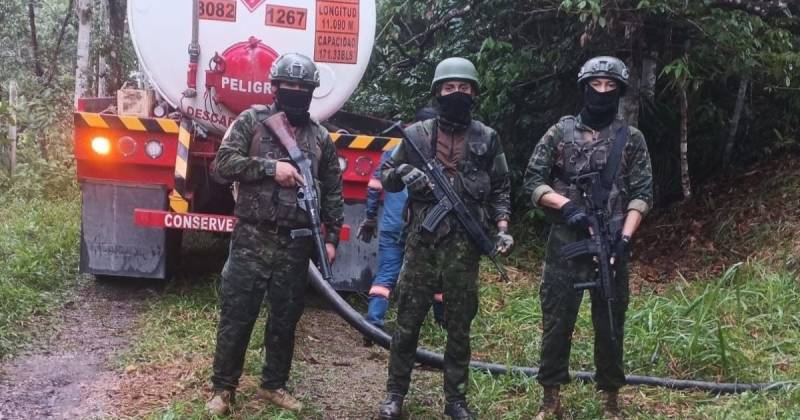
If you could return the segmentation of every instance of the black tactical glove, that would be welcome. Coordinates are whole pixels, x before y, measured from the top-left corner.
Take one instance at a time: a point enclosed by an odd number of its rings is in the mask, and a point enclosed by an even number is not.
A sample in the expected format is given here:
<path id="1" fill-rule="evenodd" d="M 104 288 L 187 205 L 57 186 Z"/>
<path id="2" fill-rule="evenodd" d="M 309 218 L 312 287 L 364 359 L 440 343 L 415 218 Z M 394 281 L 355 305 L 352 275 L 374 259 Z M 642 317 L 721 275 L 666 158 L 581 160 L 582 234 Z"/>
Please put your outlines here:
<path id="1" fill-rule="evenodd" d="M 514 242 L 513 237 L 504 230 L 499 230 L 496 236 L 496 242 L 495 247 L 498 253 L 505 255 L 509 253 L 513 246 Z"/>
<path id="2" fill-rule="evenodd" d="M 612 253 L 612 257 L 614 258 L 614 265 L 618 266 L 627 262 L 629 258 L 630 254 L 630 237 L 626 235 L 621 235 L 619 239 L 615 242 Z"/>
<path id="3" fill-rule="evenodd" d="M 357 232 L 357 236 L 361 241 L 369 243 L 377 233 L 377 218 L 371 217 L 367 217 L 359 224 Z"/>
<path id="4" fill-rule="evenodd" d="M 562 217 L 568 226 L 585 229 L 589 227 L 589 220 L 582 208 L 570 201 L 562 206 L 560 210 Z"/>
<path id="5" fill-rule="evenodd" d="M 420 192 L 428 188 L 429 180 L 427 176 L 423 171 L 408 164 L 401 164 L 397 169 L 397 170 L 401 177 L 402 182 L 406 185 L 410 192 Z"/>

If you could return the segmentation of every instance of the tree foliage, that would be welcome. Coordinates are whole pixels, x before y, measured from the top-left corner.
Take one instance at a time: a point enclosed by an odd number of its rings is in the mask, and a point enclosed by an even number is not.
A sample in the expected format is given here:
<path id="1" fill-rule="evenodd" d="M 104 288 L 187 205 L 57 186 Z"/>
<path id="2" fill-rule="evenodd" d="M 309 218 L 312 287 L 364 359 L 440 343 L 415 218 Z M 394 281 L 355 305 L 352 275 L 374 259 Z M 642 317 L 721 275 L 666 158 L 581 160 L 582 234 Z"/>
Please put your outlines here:
<path id="1" fill-rule="evenodd" d="M 689 107 L 689 163 L 694 178 L 703 179 L 718 172 L 741 78 L 752 80 L 734 153 L 735 161 L 742 163 L 797 145 L 800 99 L 800 52 L 800 10 L 791 2 L 758 1 L 610 0 L 450 0 L 430 2 L 399 0 L 379 0 L 378 33 L 371 67 L 351 105 L 354 110 L 393 118 L 410 117 L 416 109 L 430 102 L 430 79 L 436 63 L 445 57 L 461 55 L 477 64 L 482 80 L 477 115 L 499 131 L 518 182 L 534 146 L 549 126 L 562 116 L 578 112 L 582 102 L 575 81 L 580 64 L 592 56 L 604 54 L 622 57 L 631 68 L 633 88 L 628 91 L 636 111 L 631 116 L 645 132 L 652 155 L 657 182 L 657 199 L 662 202 L 681 197 L 679 161 L 679 92 L 686 88 Z M 647 61 L 655 62 L 655 73 L 648 79 Z M 647 93 L 649 79 L 654 79 L 653 93 Z"/>
<path id="2" fill-rule="evenodd" d="M 12 108 L 8 102 L 8 85 L 13 80 L 19 85 L 19 98 L 14 110 L 17 117 L 19 166 L 13 181 L 8 177 L 5 163 L 6 153 L 0 153 L 0 189 L 12 188 L 27 191 L 35 190 L 64 191 L 63 186 L 74 182 L 72 150 L 72 114 L 77 25 L 74 0 L 3 0 L 0 5 L 0 103 L 0 150 L 7 151 L 9 146 L 8 133 Z M 120 87 L 128 74 L 136 65 L 124 18 L 126 0 L 93 0 L 93 10 L 101 10 L 105 7 L 109 11 L 93 19 L 93 32 L 102 35 L 95 37 L 90 60 L 93 64 L 93 72 L 89 76 L 91 92 L 96 92 L 98 79 L 97 66 L 100 55 L 106 56 L 110 66 L 107 77 L 110 93 Z"/>

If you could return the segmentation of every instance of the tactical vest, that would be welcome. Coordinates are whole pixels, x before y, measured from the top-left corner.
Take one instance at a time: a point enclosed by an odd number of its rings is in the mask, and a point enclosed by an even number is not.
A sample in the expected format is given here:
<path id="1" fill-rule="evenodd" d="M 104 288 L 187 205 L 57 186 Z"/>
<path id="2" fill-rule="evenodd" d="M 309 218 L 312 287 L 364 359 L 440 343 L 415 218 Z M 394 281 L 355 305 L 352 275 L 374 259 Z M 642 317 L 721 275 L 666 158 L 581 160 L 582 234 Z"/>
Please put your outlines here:
<path id="1" fill-rule="evenodd" d="M 561 119 L 563 126 L 563 135 L 558 144 L 555 166 L 551 172 L 552 176 L 552 186 L 555 191 L 588 210 L 580 189 L 571 180 L 576 176 L 597 171 L 601 173 L 608 160 L 614 140 L 614 136 L 622 125 L 622 120 L 617 119 L 609 126 L 599 132 L 596 140 L 585 139 L 581 130 L 576 129 L 577 121 L 574 116 L 568 116 Z M 621 230 L 628 201 L 628 194 L 623 175 L 626 171 L 627 164 L 623 150 L 623 154 L 617 176 L 613 184 L 609 197 L 607 211 L 610 217 L 609 222 L 612 233 Z"/>
<path id="2" fill-rule="evenodd" d="M 488 212 L 485 207 L 488 203 L 491 192 L 491 179 L 490 175 L 494 161 L 491 129 L 478 121 L 473 120 L 465 135 L 464 147 L 467 149 L 458 165 L 458 171 L 451 181 L 456 192 L 476 219 L 487 229 L 489 222 Z M 429 210 L 437 204 L 433 192 L 427 191 L 421 192 L 409 192 L 408 209 L 404 215 L 409 235 L 418 234 L 423 243 L 434 243 L 447 236 L 450 232 L 462 229 L 459 221 L 452 215 L 444 218 L 433 234 L 424 231 L 422 224 Z M 424 151 L 435 154 L 434 136 L 438 136 L 436 119 L 432 119 L 414 124 L 406 129 L 409 140 L 414 141 Z M 425 165 L 414 153 L 407 149 L 405 155 L 407 162 L 418 169 Z"/>
<path id="3" fill-rule="evenodd" d="M 235 210 L 236 216 L 249 223 L 270 223 L 288 227 L 302 227 L 309 226 L 310 222 L 305 211 L 299 207 L 297 197 L 298 191 L 296 187 L 289 188 L 281 187 L 272 177 L 254 182 L 240 183 Z M 262 122 L 276 112 L 275 108 L 256 104 L 250 111 L 255 113 L 257 123 L 251 142 L 249 151 L 250 157 L 258 157 L 292 163 L 287 151 L 280 142 Z M 297 133 L 297 145 L 312 160 L 312 171 L 319 197 L 318 167 L 321 154 L 321 141 L 325 141 L 317 122 L 312 121 Z"/>

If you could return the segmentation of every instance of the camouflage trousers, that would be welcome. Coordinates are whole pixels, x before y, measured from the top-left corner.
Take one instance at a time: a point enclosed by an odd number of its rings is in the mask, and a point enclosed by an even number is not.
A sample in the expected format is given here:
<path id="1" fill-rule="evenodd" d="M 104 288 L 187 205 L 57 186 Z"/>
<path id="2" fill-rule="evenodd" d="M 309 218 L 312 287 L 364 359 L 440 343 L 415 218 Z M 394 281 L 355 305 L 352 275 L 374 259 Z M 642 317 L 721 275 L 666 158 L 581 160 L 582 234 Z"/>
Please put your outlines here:
<path id="1" fill-rule="evenodd" d="M 387 392 L 405 395 L 409 388 L 421 326 L 433 302 L 433 295 L 440 292 L 444 293 L 444 317 L 447 336 L 444 358 L 444 391 L 447 401 L 455 401 L 465 398 L 468 381 L 468 367 L 471 355 L 470 344 L 470 331 L 471 323 L 478 310 L 478 268 L 480 255 L 468 239 L 459 234 L 454 234 L 443 243 L 428 247 L 410 238 L 406 245 L 404 260 L 396 289 L 397 321 L 391 344 L 387 386 Z"/>
<path id="2" fill-rule="evenodd" d="M 582 239 L 587 236 L 563 225 L 553 225 L 548 239 L 542 285 L 540 289 L 540 297 L 543 316 L 543 334 L 541 350 L 540 368 L 537 378 L 542 385 L 548 387 L 569 383 L 569 358 L 573 332 L 584 292 L 574 290 L 574 284 L 593 280 L 595 276 L 595 264 L 590 256 L 582 256 L 569 261 L 561 261 L 559 254 L 561 246 Z M 625 315 L 629 301 L 628 270 L 626 265 L 617 268 L 615 280 L 616 300 L 612 306 L 616 341 L 612 340 L 610 329 L 607 302 L 594 290 L 590 290 L 592 322 L 594 329 L 594 359 L 596 371 L 595 379 L 598 390 L 617 390 L 625 384 L 623 361 L 623 346 Z"/>
<path id="3" fill-rule="evenodd" d="M 269 315 L 264 334 L 265 359 L 262 371 L 262 387 L 268 389 L 284 388 L 287 382 L 292 360 L 296 325 L 304 309 L 304 297 L 308 282 L 307 271 L 313 244 L 310 238 L 291 239 L 285 231 L 277 232 L 264 226 L 245 223 L 240 221 L 235 227 L 231 238 L 230 253 L 222 272 L 222 282 L 220 296 L 220 314 L 213 368 L 212 382 L 215 389 L 235 389 L 241 376 L 246 352 L 253 328 L 266 293 L 269 306 Z"/>

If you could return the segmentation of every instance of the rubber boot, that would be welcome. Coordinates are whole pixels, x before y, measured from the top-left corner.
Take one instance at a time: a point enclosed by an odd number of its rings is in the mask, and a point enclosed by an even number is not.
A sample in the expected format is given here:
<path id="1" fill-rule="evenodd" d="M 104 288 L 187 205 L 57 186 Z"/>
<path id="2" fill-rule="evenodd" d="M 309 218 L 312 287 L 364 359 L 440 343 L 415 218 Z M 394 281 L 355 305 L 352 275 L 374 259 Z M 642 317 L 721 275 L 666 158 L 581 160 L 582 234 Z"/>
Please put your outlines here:
<path id="1" fill-rule="evenodd" d="M 611 420 L 622 420 L 623 418 L 621 410 L 619 409 L 618 400 L 618 391 L 602 391 L 603 397 L 603 418 Z"/>
<path id="2" fill-rule="evenodd" d="M 458 400 L 453 402 L 445 404 L 444 414 L 452 419 L 457 420 L 473 420 L 477 418 L 471 411 L 468 406 L 466 400 Z"/>
<path id="3" fill-rule="evenodd" d="M 384 420 L 396 420 L 401 418 L 404 396 L 399 394 L 388 393 L 385 399 L 381 403 L 379 409 L 379 419 Z"/>
<path id="4" fill-rule="evenodd" d="M 544 387 L 544 390 L 542 404 L 535 418 L 537 420 L 561 419 L 562 417 L 560 402 L 560 387 L 557 386 L 553 387 Z"/>

